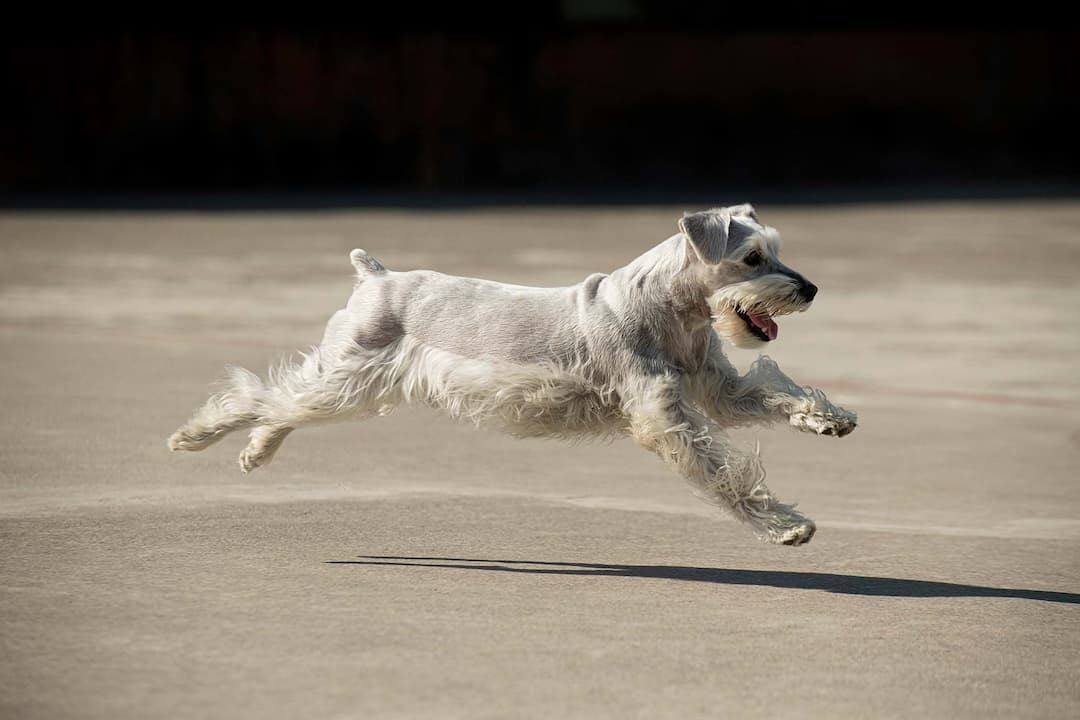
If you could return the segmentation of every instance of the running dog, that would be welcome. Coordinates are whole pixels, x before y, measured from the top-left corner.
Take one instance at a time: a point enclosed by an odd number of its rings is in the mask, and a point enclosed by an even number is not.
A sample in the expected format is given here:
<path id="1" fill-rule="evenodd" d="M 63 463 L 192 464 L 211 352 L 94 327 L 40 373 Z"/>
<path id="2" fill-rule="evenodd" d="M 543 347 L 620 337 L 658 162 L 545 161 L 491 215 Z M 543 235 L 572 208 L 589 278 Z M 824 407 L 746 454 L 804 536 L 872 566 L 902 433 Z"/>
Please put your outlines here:
<path id="1" fill-rule="evenodd" d="M 234 430 L 250 428 L 250 440 L 239 459 L 244 473 L 269 462 L 292 430 L 313 423 L 384 415 L 400 404 L 417 403 L 442 409 L 451 416 L 521 436 L 573 438 L 627 435 L 656 454 L 687 480 L 697 495 L 745 522 L 764 540 L 791 546 L 809 542 L 816 524 L 770 492 L 758 454 L 735 448 L 723 431 L 727 428 L 784 421 L 802 431 L 842 438 L 856 428 L 856 414 L 830 403 L 821 391 L 797 385 L 770 359 L 762 356 L 742 376 L 723 355 L 722 338 L 740 347 L 758 347 L 777 339 L 776 317 L 808 309 L 818 288 L 779 259 L 779 233 L 760 222 L 750 204 L 686 214 L 678 223 L 679 232 L 611 274 L 593 274 L 574 286 L 539 289 L 425 271 L 391 272 L 364 250 L 351 251 L 356 285 L 346 307 L 332 316 L 319 347 L 271 371 L 266 382 L 243 368 L 230 368 L 222 387 L 167 442 L 172 450 L 202 450 Z"/>

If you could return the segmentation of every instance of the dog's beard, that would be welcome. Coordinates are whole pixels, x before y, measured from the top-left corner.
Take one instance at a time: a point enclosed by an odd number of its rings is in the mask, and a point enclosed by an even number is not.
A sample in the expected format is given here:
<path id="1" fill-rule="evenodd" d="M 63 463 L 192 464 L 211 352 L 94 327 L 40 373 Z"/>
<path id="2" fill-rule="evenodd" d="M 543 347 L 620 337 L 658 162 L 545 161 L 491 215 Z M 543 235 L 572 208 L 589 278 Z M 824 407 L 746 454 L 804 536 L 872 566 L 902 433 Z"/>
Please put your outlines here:
<path id="1" fill-rule="evenodd" d="M 778 327 L 773 318 L 782 315 L 805 311 L 811 304 L 799 296 L 797 282 L 785 275 L 775 274 L 720 288 L 708 298 L 714 329 L 737 347 L 750 348 L 760 347 L 778 337 Z"/>

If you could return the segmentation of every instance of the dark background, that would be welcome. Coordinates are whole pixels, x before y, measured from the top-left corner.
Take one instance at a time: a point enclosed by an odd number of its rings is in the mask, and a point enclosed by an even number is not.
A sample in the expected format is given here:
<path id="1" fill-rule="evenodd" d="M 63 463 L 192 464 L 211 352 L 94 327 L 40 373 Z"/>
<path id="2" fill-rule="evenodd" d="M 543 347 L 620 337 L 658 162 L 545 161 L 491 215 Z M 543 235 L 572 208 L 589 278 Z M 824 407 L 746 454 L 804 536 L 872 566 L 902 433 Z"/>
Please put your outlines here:
<path id="1" fill-rule="evenodd" d="M 958 26 L 890 28 L 797 17 L 735 16 L 714 8 L 644 2 L 528 3 L 479 20 L 408 5 L 342 21 L 153 25 L 105 23 L 30 26 L 7 33 L 0 79 L 6 108 L 0 119 L 0 191 L 12 194 L 154 191 L 309 191 L 552 193 L 571 200 L 577 192 L 679 193 L 691 188 L 889 188 L 1071 188 L 1080 178 L 1075 128 L 1080 127 L 1080 34 L 1071 29 Z"/>

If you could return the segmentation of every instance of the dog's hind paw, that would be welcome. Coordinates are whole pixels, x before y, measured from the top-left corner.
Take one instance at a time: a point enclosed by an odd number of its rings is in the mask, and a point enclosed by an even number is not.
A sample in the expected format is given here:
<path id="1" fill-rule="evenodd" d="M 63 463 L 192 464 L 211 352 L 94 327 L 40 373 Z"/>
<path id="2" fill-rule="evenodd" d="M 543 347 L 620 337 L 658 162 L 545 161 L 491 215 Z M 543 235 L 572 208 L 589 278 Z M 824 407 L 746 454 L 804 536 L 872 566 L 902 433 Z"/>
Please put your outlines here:
<path id="1" fill-rule="evenodd" d="M 814 433 L 820 435 L 842 437 L 851 433 L 857 426 L 857 414 L 838 407 L 833 407 L 826 410 L 811 410 L 807 412 L 793 413 L 790 417 L 790 424 L 801 431 Z"/>
<path id="2" fill-rule="evenodd" d="M 167 441 L 167 447 L 173 451 L 200 451 L 222 439 L 223 433 L 209 431 L 195 432 L 190 430 L 185 427 L 177 430 Z"/>
<path id="3" fill-rule="evenodd" d="M 287 436 L 292 432 L 293 428 L 280 426 L 265 425 L 256 428 L 252 431 L 249 443 L 241 453 L 239 457 L 239 464 L 242 471 L 246 474 L 259 467 L 269 464 Z"/>
<path id="4" fill-rule="evenodd" d="M 248 447 L 239 455 L 239 465 L 242 472 L 247 474 L 261 465 L 261 459 L 258 453 L 253 451 Z"/>

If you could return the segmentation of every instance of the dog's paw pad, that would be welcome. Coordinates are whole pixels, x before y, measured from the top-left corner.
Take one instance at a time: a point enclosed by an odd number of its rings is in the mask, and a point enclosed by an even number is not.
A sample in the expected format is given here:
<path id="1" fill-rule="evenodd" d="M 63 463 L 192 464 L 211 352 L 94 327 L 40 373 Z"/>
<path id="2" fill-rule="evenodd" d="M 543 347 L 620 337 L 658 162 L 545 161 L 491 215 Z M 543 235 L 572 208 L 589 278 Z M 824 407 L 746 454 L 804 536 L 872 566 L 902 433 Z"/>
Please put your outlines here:
<path id="1" fill-rule="evenodd" d="M 797 413 L 790 416 L 790 424 L 801 431 L 814 433 L 820 435 L 836 437 L 843 437 L 851 433 L 857 427 L 857 420 L 853 414 L 847 413 L 811 412 L 807 413 Z"/>
<path id="2" fill-rule="evenodd" d="M 249 473 L 261 465 L 260 458 L 257 454 L 246 449 L 240 454 L 239 461 L 239 465 L 242 472 L 246 474 Z"/>
<path id="3" fill-rule="evenodd" d="M 837 434 L 836 432 L 837 437 L 843 437 L 849 434 L 854 431 L 857 426 L 857 420 L 850 420 L 845 424 L 838 429 Z"/>
<path id="4" fill-rule="evenodd" d="M 778 539 L 779 544 L 790 546 L 799 546 L 808 543 L 812 538 L 816 531 L 815 523 L 809 522 L 804 524 L 791 528 L 783 533 Z"/>

